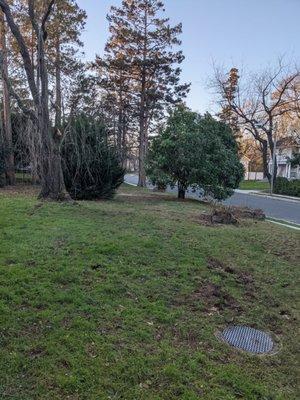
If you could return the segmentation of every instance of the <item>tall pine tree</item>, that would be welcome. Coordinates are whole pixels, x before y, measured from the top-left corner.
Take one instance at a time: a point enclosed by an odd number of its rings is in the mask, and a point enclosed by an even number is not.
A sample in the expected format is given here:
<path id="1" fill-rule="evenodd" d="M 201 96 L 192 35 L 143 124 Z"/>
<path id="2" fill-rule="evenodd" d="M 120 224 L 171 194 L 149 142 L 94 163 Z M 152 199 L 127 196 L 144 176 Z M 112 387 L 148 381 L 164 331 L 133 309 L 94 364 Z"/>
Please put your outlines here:
<path id="1" fill-rule="evenodd" d="M 110 117 L 110 123 L 116 147 L 117 147 L 119 159 L 124 163 L 127 155 L 128 144 L 129 127 L 131 123 L 132 105 L 133 96 L 130 90 L 130 83 L 131 79 L 129 74 L 123 69 L 124 63 L 124 55 L 120 54 L 114 54 L 113 57 L 108 54 L 103 58 L 97 56 L 93 68 L 97 71 L 98 77 L 98 82 L 103 91 L 101 96 L 102 106 L 104 106 Z"/>
<path id="2" fill-rule="evenodd" d="M 69 86 L 71 80 L 75 77 L 76 73 L 81 66 L 77 56 L 79 48 L 83 47 L 80 37 L 85 25 L 87 16 L 85 11 L 80 8 L 75 0 L 60 0 L 55 3 L 53 13 L 49 21 L 48 32 L 48 43 L 47 54 L 50 61 L 49 72 L 54 77 L 55 95 L 55 124 L 58 129 L 62 124 L 62 111 L 63 107 L 62 86 L 62 78 L 65 77 Z"/>
<path id="3" fill-rule="evenodd" d="M 237 95 L 238 84 L 239 80 L 239 72 L 237 68 L 231 68 L 227 79 L 224 83 L 225 91 L 224 89 L 223 99 L 221 102 L 222 110 L 219 114 L 220 120 L 228 124 L 231 128 L 233 132 L 236 139 L 241 139 L 241 134 L 240 130 L 238 126 L 238 119 L 236 115 L 232 110 L 231 105 L 234 101 Z"/>
<path id="4" fill-rule="evenodd" d="M 160 0 L 122 0 L 122 7 L 112 7 L 108 19 L 110 26 L 110 37 L 107 43 L 104 62 L 102 66 L 106 64 L 110 75 L 119 76 L 120 82 L 113 78 L 115 85 L 125 85 L 124 90 L 128 91 L 132 97 L 132 104 L 134 109 L 133 116 L 136 120 L 138 130 L 139 152 L 139 186 L 146 186 L 145 160 L 148 148 L 149 129 L 153 121 L 163 115 L 166 106 L 181 102 L 189 90 L 189 84 L 180 85 L 180 76 L 181 70 L 179 66 L 184 59 L 182 52 L 174 50 L 174 46 L 179 46 L 181 42 L 178 37 L 182 31 L 182 24 L 171 26 L 168 18 L 163 18 L 164 6 Z"/>

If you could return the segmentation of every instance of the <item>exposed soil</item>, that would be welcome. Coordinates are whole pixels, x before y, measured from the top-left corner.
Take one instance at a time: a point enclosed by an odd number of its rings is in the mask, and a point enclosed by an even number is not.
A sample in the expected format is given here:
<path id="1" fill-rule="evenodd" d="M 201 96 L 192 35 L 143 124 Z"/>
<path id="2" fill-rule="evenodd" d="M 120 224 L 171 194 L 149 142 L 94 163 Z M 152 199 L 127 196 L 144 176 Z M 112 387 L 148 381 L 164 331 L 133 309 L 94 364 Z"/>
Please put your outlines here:
<path id="1" fill-rule="evenodd" d="M 300 264 L 300 247 L 299 240 L 295 239 L 288 238 L 286 239 L 281 237 L 281 238 L 274 236 L 267 238 L 266 239 L 265 243 L 261 243 L 266 251 L 267 252 L 280 258 L 286 261 L 293 262 L 296 264 Z M 295 252 L 295 249 L 299 250 Z"/>
<path id="2" fill-rule="evenodd" d="M 264 214 L 263 210 L 259 209 L 254 209 L 246 207 L 242 207 L 232 206 L 229 209 L 233 215 L 237 218 L 245 219 L 264 220 L 266 219 L 266 215 Z"/>
<path id="3" fill-rule="evenodd" d="M 32 359 L 35 359 L 40 358 L 46 355 L 47 353 L 44 348 L 38 347 L 33 349 L 29 351 L 28 351 L 27 355 Z"/>
<path id="4" fill-rule="evenodd" d="M 237 282 L 241 284 L 246 286 L 250 285 L 254 285 L 254 279 L 250 272 L 244 271 L 240 271 L 235 268 L 231 266 L 226 265 L 225 263 L 215 258 L 211 257 L 207 260 L 207 265 L 209 269 L 217 271 L 218 273 L 225 274 L 230 274 L 235 276 Z"/>
<path id="5" fill-rule="evenodd" d="M 227 309 L 233 310 L 238 313 L 242 311 L 241 307 L 235 299 L 222 288 L 220 286 L 210 282 L 205 282 L 190 294 L 186 295 L 182 298 L 176 298 L 173 303 L 177 306 L 181 306 L 183 305 L 188 307 L 190 311 L 199 311 L 199 307 L 203 306 L 206 313 L 213 312 L 218 312 Z"/>
<path id="6" fill-rule="evenodd" d="M 213 208 L 212 212 L 208 214 L 204 213 L 201 214 L 196 217 L 196 220 L 202 224 L 200 225 L 209 226 L 228 225 L 232 225 L 237 226 L 241 221 L 249 219 L 251 220 L 262 221 L 265 219 L 265 215 L 262 210 L 257 209 L 253 209 L 242 207 L 237 207 L 229 206 L 231 207 L 221 206 L 222 207 Z"/>
<path id="7" fill-rule="evenodd" d="M 9 186 L 1 187 L 0 189 L 0 193 L 11 196 L 20 196 L 18 195 L 27 196 L 35 196 L 37 197 L 40 191 L 40 187 L 31 185 L 22 184 L 18 184 L 14 186 Z"/>
<path id="8" fill-rule="evenodd" d="M 207 264 L 208 268 L 215 271 L 218 274 L 224 277 L 230 275 L 234 277 L 236 281 L 244 290 L 244 294 L 249 300 L 253 300 L 257 298 L 257 290 L 254 278 L 250 272 L 246 271 L 241 271 L 232 266 L 227 265 L 221 261 L 212 257 L 208 259 Z"/>

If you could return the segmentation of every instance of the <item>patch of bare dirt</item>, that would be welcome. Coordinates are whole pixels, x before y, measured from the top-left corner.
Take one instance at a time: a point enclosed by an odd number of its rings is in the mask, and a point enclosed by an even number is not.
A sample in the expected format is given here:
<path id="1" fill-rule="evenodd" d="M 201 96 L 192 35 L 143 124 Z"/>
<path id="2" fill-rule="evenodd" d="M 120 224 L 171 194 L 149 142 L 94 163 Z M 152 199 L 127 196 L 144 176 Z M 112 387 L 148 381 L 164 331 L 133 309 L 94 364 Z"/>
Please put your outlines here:
<path id="1" fill-rule="evenodd" d="M 43 207 L 44 203 L 40 202 L 36 204 L 33 208 L 28 214 L 28 215 L 33 216 L 37 211 Z"/>
<path id="2" fill-rule="evenodd" d="M 31 268 L 35 267 L 37 266 L 37 262 L 34 260 L 28 260 L 25 264 L 26 267 Z"/>
<path id="3" fill-rule="evenodd" d="M 239 207 L 231 206 L 230 209 L 233 214 L 236 218 L 246 219 L 250 219 L 262 221 L 266 219 L 266 216 L 262 209 L 254 209 L 246 207 Z"/>
<path id="4" fill-rule="evenodd" d="M 30 323 L 32 324 L 28 324 L 21 329 L 20 334 L 23 337 L 37 338 L 43 335 L 45 327 L 42 325 L 38 323 Z"/>
<path id="5" fill-rule="evenodd" d="M 208 226 L 229 225 L 233 225 L 237 226 L 242 220 L 249 219 L 260 221 L 265 220 L 265 215 L 262 210 L 256 209 L 252 209 L 244 207 L 239 207 L 229 206 L 231 207 L 223 206 L 217 206 L 212 209 L 211 213 L 202 213 L 196 217 L 196 221 L 200 222 L 203 225 Z"/>
<path id="6" fill-rule="evenodd" d="M 61 237 L 56 239 L 55 239 L 53 243 L 52 248 L 55 254 L 56 254 L 61 250 L 65 248 L 67 244 L 67 239 L 65 237 Z"/>
<path id="7" fill-rule="evenodd" d="M 285 238 L 281 236 L 279 237 L 274 236 L 267 239 L 265 243 L 262 244 L 266 252 L 272 255 L 279 257 L 284 260 L 289 262 L 293 262 L 300 265 L 300 249 L 299 240 L 292 238 Z"/>
<path id="8" fill-rule="evenodd" d="M 17 261 L 13 259 L 7 259 L 4 261 L 4 265 L 10 267 L 8 266 L 13 266 L 18 263 L 17 262 Z"/>
<path id="9" fill-rule="evenodd" d="M 226 310 L 227 309 L 240 313 L 242 309 L 238 302 L 228 293 L 220 286 L 210 282 L 205 282 L 190 294 L 185 296 L 182 298 L 176 298 L 174 301 L 175 306 L 181 306 L 183 305 L 187 307 L 192 311 L 195 312 L 199 310 L 199 306 L 203 306 L 206 313 L 214 313 Z"/>
<path id="10" fill-rule="evenodd" d="M 90 342 L 92 343 L 87 344 L 85 348 L 85 353 L 86 351 L 87 356 L 94 359 L 95 357 L 96 359 L 99 354 L 99 352 L 97 348 L 95 343 L 94 342 Z"/>
<path id="11" fill-rule="evenodd" d="M 90 268 L 94 271 L 100 270 L 105 268 L 106 267 L 102 264 L 93 264 L 95 265 L 91 265 Z"/>
<path id="12" fill-rule="evenodd" d="M 234 275 L 237 282 L 246 286 L 253 285 L 254 285 L 254 279 L 251 273 L 247 271 L 240 271 L 235 268 L 231 266 L 226 265 L 225 263 L 215 258 L 211 257 L 207 259 L 207 264 L 208 268 L 222 274 L 227 274 Z"/>
<path id="13" fill-rule="evenodd" d="M 210 257 L 207 261 L 207 265 L 209 269 L 214 270 L 220 272 L 228 272 L 233 273 L 236 271 L 232 268 L 230 267 L 228 267 L 221 261 L 213 257 Z"/>
<path id="14" fill-rule="evenodd" d="M 61 359 L 59 363 L 62 368 L 66 370 L 70 370 L 71 369 L 71 365 L 69 361 L 65 359 Z"/>
<path id="15" fill-rule="evenodd" d="M 192 219 L 204 226 L 213 227 L 215 226 L 212 222 L 210 214 L 203 213 L 194 218 Z"/>
<path id="16" fill-rule="evenodd" d="M 200 338 L 199 337 L 199 331 L 192 330 L 190 329 L 186 332 L 182 332 L 178 327 L 174 326 L 172 330 L 172 334 L 175 344 L 181 345 L 183 343 L 187 345 L 189 347 L 195 349 L 199 347 Z"/>
<path id="17" fill-rule="evenodd" d="M 186 346 L 193 349 L 196 349 L 203 345 L 200 339 L 200 331 L 193 329 L 184 330 L 180 329 L 177 325 L 175 325 L 168 330 L 164 327 L 158 327 L 155 332 L 155 341 L 159 341 L 167 339 L 171 339 L 175 347 L 176 346 Z"/>
<path id="18" fill-rule="evenodd" d="M 221 207 L 223 208 L 217 208 L 213 210 L 211 215 L 210 216 L 212 224 L 220 224 L 231 225 L 235 225 L 239 222 L 238 221 L 234 214 L 230 209 L 226 207 Z"/>
<path id="19" fill-rule="evenodd" d="M 246 271 L 241 271 L 231 266 L 227 265 L 223 262 L 215 258 L 211 257 L 207 261 L 207 265 L 209 269 L 214 270 L 218 274 L 224 277 L 231 275 L 234 277 L 237 284 L 241 285 L 244 290 L 244 295 L 250 300 L 254 300 L 258 297 L 256 293 L 257 291 L 254 278 L 250 272 Z"/>
<path id="20" fill-rule="evenodd" d="M 60 325 L 65 329 L 67 330 L 70 329 L 71 325 L 72 327 L 72 319 L 69 317 L 68 316 L 64 317 L 60 322 Z"/>
<path id="21" fill-rule="evenodd" d="M 30 359 L 37 359 L 45 356 L 47 353 L 45 349 L 41 347 L 36 347 L 27 352 L 27 356 L 28 355 Z"/>
<path id="22" fill-rule="evenodd" d="M 163 194 L 157 194 L 153 193 L 145 194 L 140 193 L 136 194 L 120 193 L 118 193 L 118 198 L 123 200 L 127 202 L 135 202 L 133 203 L 140 202 L 148 202 L 148 201 L 152 202 L 163 201 L 167 201 L 171 202 L 178 201 L 176 197 L 174 196 L 167 195 Z"/>
<path id="23" fill-rule="evenodd" d="M 17 184 L 18 185 L 12 186 L 7 186 L 0 188 L 0 194 L 12 196 L 21 196 L 19 195 L 26 196 L 38 196 L 40 189 L 38 186 Z"/>

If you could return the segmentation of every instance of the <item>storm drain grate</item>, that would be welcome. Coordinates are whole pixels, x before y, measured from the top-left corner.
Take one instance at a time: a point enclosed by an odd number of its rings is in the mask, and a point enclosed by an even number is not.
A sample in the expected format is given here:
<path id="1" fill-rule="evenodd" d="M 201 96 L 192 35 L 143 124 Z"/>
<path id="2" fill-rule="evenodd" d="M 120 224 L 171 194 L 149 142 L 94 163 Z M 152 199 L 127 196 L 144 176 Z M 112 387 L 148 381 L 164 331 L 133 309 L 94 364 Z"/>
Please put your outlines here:
<path id="1" fill-rule="evenodd" d="M 255 354 L 259 354 L 270 353 L 274 348 L 274 343 L 271 337 L 267 333 L 245 326 L 230 326 L 223 331 L 220 335 L 221 339 L 225 341 L 235 348 L 249 352 Z"/>

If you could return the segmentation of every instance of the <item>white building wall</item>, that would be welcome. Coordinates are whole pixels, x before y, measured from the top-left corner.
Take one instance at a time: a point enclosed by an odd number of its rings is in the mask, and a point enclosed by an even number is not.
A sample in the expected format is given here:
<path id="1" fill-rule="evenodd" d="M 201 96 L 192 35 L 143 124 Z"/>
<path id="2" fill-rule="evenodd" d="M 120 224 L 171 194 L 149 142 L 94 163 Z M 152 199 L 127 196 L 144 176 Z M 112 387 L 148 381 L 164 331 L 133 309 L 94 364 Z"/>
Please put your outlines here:
<path id="1" fill-rule="evenodd" d="M 300 179 L 300 169 L 299 167 L 295 168 L 291 168 L 291 164 L 287 161 L 292 158 L 293 154 L 293 150 L 292 148 L 288 148 L 286 149 L 277 149 L 276 153 L 277 161 L 277 174 L 279 177 L 283 177 L 289 179 Z M 269 165 L 269 172 L 272 173 L 272 160 L 270 160 Z"/>
<path id="2" fill-rule="evenodd" d="M 246 172 L 245 175 L 245 180 L 263 180 L 264 178 L 263 172 Z"/>

